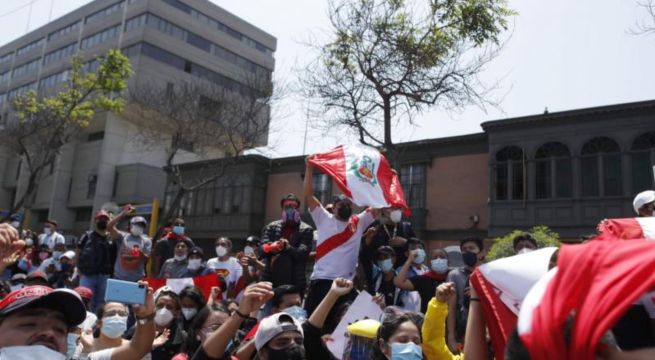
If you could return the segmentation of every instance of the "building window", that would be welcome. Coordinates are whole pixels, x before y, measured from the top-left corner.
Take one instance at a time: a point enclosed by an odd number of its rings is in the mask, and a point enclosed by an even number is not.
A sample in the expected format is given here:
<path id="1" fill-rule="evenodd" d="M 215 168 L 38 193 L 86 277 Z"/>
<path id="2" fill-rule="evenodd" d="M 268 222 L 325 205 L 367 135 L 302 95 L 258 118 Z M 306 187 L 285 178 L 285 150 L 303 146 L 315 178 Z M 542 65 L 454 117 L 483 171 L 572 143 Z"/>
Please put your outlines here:
<path id="1" fill-rule="evenodd" d="M 116 25 L 84 38 L 81 42 L 80 49 L 86 49 L 109 40 L 117 36 L 120 30 L 120 25 Z"/>
<path id="2" fill-rule="evenodd" d="M 86 23 L 88 23 L 94 21 L 98 21 L 107 17 L 121 9 L 122 5 L 123 5 L 123 1 L 114 4 L 108 7 L 94 13 L 86 17 L 85 22 Z"/>
<path id="3" fill-rule="evenodd" d="M 525 186 L 524 161 L 525 163 L 524 153 L 522 149 L 516 146 L 507 146 L 496 153 L 495 176 L 495 200 L 519 200 L 524 198 Z"/>
<path id="4" fill-rule="evenodd" d="M 616 196 L 621 195 L 621 157 L 619 145 L 613 140 L 607 137 L 597 137 L 584 144 L 581 151 L 582 195 L 586 197 L 611 196 Z"/>
<path id="5" fill-rule="evenodd" d="M 401 184 L 403 188 L 405 197 L 409 207 L 413 209 L 424 209 L 425 207 L 426 168 L 426 164 L 413 164 L 411 165 L 406 165 L 401 167 L 401 172 L 400 176 Z"/>
<path id="6" fill-rule="evenodd" d="M 60 60 L 66 58 L 68 58 L 74 54 L 77 48 L 77 43 L 73 43 L 55 50 L 45 55 L 43 59 L 43 64 L 46 65 Z"/>
<path id="7" fill-rule="evenodd" d="M 61 83 L 68 81 L 70 76 L 70 70 L 64 70 L 64 71 L 51 75 L 40 80 L 38 87 L 39 91 L 43 91 L 43 90 L 51 88 Z"/>
<path id="8" fill-rule="evenodd" d="M 90 133 L 87 137 L 87 142 L 90 142 L 104 139 L 104 131 L 102 131 L 98 132 Z"/>
<path id="9" fill-rule="evenodd" d="M 91 220 L 92 216 L 92 208 L 90 207 L 85 207 L 81 208 L 77 208 L 75 211 L 75 221 L 78 222 L 87 222 Z"/>
<path id="10" fill-rule="evenodd" d="M 10 62 L 13 58 L 13 52 L 11 52 L 4 55 L 0 56 L 0 64 L 2 64 Z"/>
<path id="11" fill-rule="evenodd" d="M 331 193 L 332 195 L 331 183 L 331 179 L 327 174 L 319 173 L 315 172 L 313 176 L 313 194 L 322 204 L 326 205 L 332 202 Z"/>
<path id="12" fill-rule="evenodd" d="M 24 54 L 40 47 L 45 43 L 44 38 L 41 38 L 28 44 L 18 49 L 17 48 L 16 55 L 19 56 L 23 54 Z"/>
<path id="13" fill-rule="evenodd" d="M 87 180 L 88 184 L 87 191 L 87 199 L 92 199 L 95 195 L 97 182 L 98 178 L 97 174 L 92 174 L 90 175 L 89 175 Z"/>
<path id="14" fill-rule="evenodd" d="M 19 77 L 25 74 L 31 73 L 35 73 L 38 69 L 41 58 L 37 58 L 37 59 L 31 61 L 14 68 L 12 75 L 13 78 Z"/>
<path id="15" fill-rule="evenodd" d="M 7 71 L 3 73 L 0 73 L 0 84 L 9 81 L 10 77 L 11 76 L 10 71 Z"/>
<path id="16" fill-rule="evenodd" d="M 653 167 L 655 164 L 655 131 L 645 133 L 637 137 L 632 144 L 631 149 L 631 158 L 632 192 L 635 194 L 645 190 L 652 189 L 655 185 L 653 181 Z"/>
<path id="17" fill-rule="evenodd" d="M 537 151 L 535 155 L 536 171 L 536 199 L 562 198 L 572 197 L 572 176 L 570 152 L 567 146 L 559 142 L 550 142 L 541 146 Z"/>
<path id="18" fill-rule="evenodd" d="M 48 39 L 49 41 L 65 35 L 74 31 L 78 30 L 81 22 L 79 21 L 78 21 L 74 23 L 53 32 L 48 35 Z"/>

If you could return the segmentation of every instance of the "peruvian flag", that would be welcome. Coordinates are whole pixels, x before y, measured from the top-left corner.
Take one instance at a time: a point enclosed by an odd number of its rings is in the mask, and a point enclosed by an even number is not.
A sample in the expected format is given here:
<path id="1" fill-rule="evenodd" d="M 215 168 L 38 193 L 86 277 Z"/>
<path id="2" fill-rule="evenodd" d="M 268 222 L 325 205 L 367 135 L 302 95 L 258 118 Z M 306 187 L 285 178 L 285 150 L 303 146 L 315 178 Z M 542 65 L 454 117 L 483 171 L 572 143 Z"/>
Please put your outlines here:
<path id="1" fill-rule="evenodd" d="M 194 286 L 200 289 L 206 300 L 208 300 L 211 293 L 211 288 L 216 286 L 220 288 L 218 278 L 216 274 L 212 273 L 207 275 L 199 276 L 191 278 L 180 278 L 176 279 L 170 278 L 145 278 L 144 281 L 147 281 L 150 287 L 152 287 L 154 291 L 165 286 L 169 287 L 178 295 L 186 286 Z"/>
<path id="2" fill-rule="evenodd" d="M 393 172 L 387 159 L 375 148 L 361 145 L 341 145 L 327 152 L 311 155 L 308 159 L 309 163 L 331 177 L 344 194 L 350 198 L 357 206 L 368 206 L 374 208 L 383 208 L 390 207 L 401 208 L 407 217 L 412 213 L 407 205 L 398 176 Z"/>
<path id="3" fill-rule="evenodd" d="M 655 217 L 640 217 L 636 218 L 606 219 L 599 224 L 597 229 L 600 236 L 594 239 L 600 240 L 605 240 L 609 239 L 613 240 L 632 239 L 642 239 L 655 240 Z"/>
<path id="4" fill-rule="evenodd" d="M 655 287 L 655 242 L 649 241 L 638 240 L 634 241 L 592 241 L 583 245 L 565 245 L 560 249 L 557 267 L 553 269 L 535 285 L 525 297 L 519 316 L 517 327 L 520 338 L 534 360 L 559 359 L 565 360 L 570 359 L 591 360 L 595 359 L 601 337 L 609 330 L 637 299 Z M 571 337 L 567 342 L 564 337 L 566 323 L 572 320 Z"/>
<path id="5" fill-rule="evenodd" d="M 534 284 L 547 273 L 550 259 L 557 248 L 549 247 L 527 253 L 499 259 L 480 266 L 470 275 L 470 282 L 479 296 L 484 318 L 489 330 L 490 336 L 496 359 L 503 360 L 505 347 L 508 339 L 515 327 L 523 299 Z"/>

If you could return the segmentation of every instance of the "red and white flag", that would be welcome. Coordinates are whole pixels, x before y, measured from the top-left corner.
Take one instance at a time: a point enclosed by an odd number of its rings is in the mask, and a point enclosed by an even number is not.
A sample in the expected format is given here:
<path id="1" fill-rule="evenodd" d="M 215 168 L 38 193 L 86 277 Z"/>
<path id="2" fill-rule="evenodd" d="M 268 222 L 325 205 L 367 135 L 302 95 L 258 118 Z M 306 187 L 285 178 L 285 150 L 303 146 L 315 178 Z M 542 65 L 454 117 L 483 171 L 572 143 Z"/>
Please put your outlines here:
<path id="1" fill-rule="evenodd" d="M 532 360 L 560 359 L 565 360 L 571 359 L 590 360 L 595 359 L 601 337 L 611 328 L 636 300 L 655 287 L 655 242 L 649 241 L 638 240 L 634 241 L 592 241 L 583 245 L 563 245 L 558 256 L 558 265 L 536 284 L 525 297 L 520 313 L 517 328 L 521 340 L 528 350 Z M 567 321 L 572 321 L 571 336 L 567 343 L 564 336 Z"/>
<path id="2" fill-rule="evenodd" d="M 606 219 L 599 224 L 597 228 L 599 235 L 595 240 L 608 240 L 641 239 L 655 240 L 655 217 L 640 217 L 636 218 Z"/>
<path id="3" fill-rule="evenodd" d="M 517 318 L 524 298 L 530 289 L 547 273 L 550 259 L 557 248 L 549 247 L 522 254 L 496 260 L 478 267 L 470 277 L 470 281 L 479 296 L 484 318 L 490 332 L 490 336 L 496 359 L 500 360 L 504 359 L 504 350 L 509 337 L 516 326 Z"/>
<path id="4" fill-rule="evenodd" d="M 392 207 L 401 208 L 406 216 L 411 215 L 405 199 L 402 187 L 398 177 L 392 170 L 388 161 L 377 149 L 366 146 L 341 145 L 327 152 L 311 155 L 308 159 L 309 163 L 331 177 L 344 194 L 359 206 L 369 206 L 373 208 L 379 208 Z"/>
<path id="5" fill-rule="evenodd" d="M 187 286 L 194 286 L 200 289 L 206 300 L 208 299 L 211 294 L 211 287 L 219 287 L 219 283 L 218 276 L 213 273 L 207 275 L 185 278 L 179 278 L 175 279 L 171 278 L 145 278 L 144 281 L 147 281 L 150 287 L 152 287 L 154 291 L 165 286 L 169 287 L 174 292 L 178 294 Z"/>

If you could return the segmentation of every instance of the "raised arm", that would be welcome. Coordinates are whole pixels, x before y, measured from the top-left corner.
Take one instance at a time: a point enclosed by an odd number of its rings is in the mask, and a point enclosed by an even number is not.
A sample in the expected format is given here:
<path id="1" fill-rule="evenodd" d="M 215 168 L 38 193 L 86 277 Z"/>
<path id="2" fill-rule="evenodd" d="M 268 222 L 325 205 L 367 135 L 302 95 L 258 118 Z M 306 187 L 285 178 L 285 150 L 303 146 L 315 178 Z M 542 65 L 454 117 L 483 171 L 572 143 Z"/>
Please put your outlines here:
<path id="1" fill-rule="evenodd" d="M 407 273 L 413 262 L 416 256 L 416 251 L 410 251 L 407 259 L 397 276 L 394 279 L 394 285 L 399 288 L 404 290 L 413 291 L 415 290 L 414 286 L 411 281 L 407 277 Z"/>
<path id="2" fill-rule="evenodd" d="M 117 216 L 112 218 L 107 224 L 107 228 L 112 239 L 117 240 L 121 238 L 121 234 L 116 227 L 117 224 L 128 214 L 134 211 L 134 207 L 129 204 L 124 206 L 122 212 L 117 215 Z"/>
<path id="3" fill-rule="evenodd" d="M 321 206 L 320 202 L 313 194 L 313 168 L 306 158 L 306 167 L 304 181 L 304 192 L 306 204 L 312 212 L 317 206 Z"/>
<path id="4" fill-rule="evenodd" d="M 486 323 L 485 323 L 479 298 L 474 287 L 469 285 L 470 289 L 470 297 L 469 310 L 466 328 L 466 340 L 464 344 L 464 357 L 468 360 L 484 360 L 488 359 L 488 356 L 486 340 Z"/>
<path id="5" fill-rule="evenodd" d="M 322 328 L 327 317 L 332 308 L 339 298 L 351 292 L 352 291 L 353 285 L 352 281 L 342 278 L 338 278 L 333 281 L 330 289 L 308 320 L 310 324 L 319 329 Z"/>
<path id="6" fill-rule="evenodd" d="M 430 300 L 427 309 L 422 327 L 422 332 L 423 342 L 422 347 L 427 360 L 445 359 L 458 360 L 462 358 L 461 355 L 455 355 L 451 352 L 446 344 L 445 337 L 445 319 L 448 314 L 448 303 L 451 298 L 454 298 L 455 290 L 453 283 L 443 283 L 437 287 L 435 297 Z"/>
<path id="7" fill-rule="evenodd" d="M 136 305 L 132 308 L 137 319 L 134 336 L 130 342 L 126 342 L 114 350 L 111 357 L 112 360 L 138 360 L 150 353 L 156 332 L 154 320 L 155 312 L 155 302 L 152 288 L 149 288 L 147 282 L 138 282 L 148 288 L 145 303 L 144 305 Z"/>

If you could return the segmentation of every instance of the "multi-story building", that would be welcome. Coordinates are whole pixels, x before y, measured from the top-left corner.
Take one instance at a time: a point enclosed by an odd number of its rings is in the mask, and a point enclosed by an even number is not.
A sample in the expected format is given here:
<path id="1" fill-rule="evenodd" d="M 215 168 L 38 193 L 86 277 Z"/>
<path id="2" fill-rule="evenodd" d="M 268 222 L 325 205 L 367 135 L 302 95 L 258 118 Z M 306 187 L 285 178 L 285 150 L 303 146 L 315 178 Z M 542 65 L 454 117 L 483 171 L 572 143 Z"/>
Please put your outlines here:
<path id="1" fill-rule="evenodd" d="M 69 79 L 72 55 L 81 51 L 86 69 L 94 69 L 98 63 L 95 58 L 113 48 L 119 48 L 130 58 L 134 72 L 128 86 L 150 83 L 173 87 L 179 81 L 201 79 L 229 88 L 238 88 L 252 75 L 270 80 L 275 61 L 276 38 L 206 0 L 96 0 L 0 47 L 0 108 L 5 113 L 9 108 L 8 103 L 15 97 L 29 90 L 47 91 Z M 133 139 L 138 128 L 135 122 L 111 113 L 99 114 L 80 137 L 63 148 L 61 154 L 39 181 L 37 190 L 30 202 L 31 206 L 27 226 L 32 227 L 49 217 L 56 217 L 64 231 L 76 233 L 88 228 L 92 213 L 106 203 L 147 203 L 164 194 L 167 179 L 161 167 L 165 162 L 165 152 L 160 149 L 145 149 Z M 9 208 L 23 184 L 20 159 L 5 151 L 0 151 L 0 209 Z M 187 159 L 198 160 L 191 153 Z"/>

